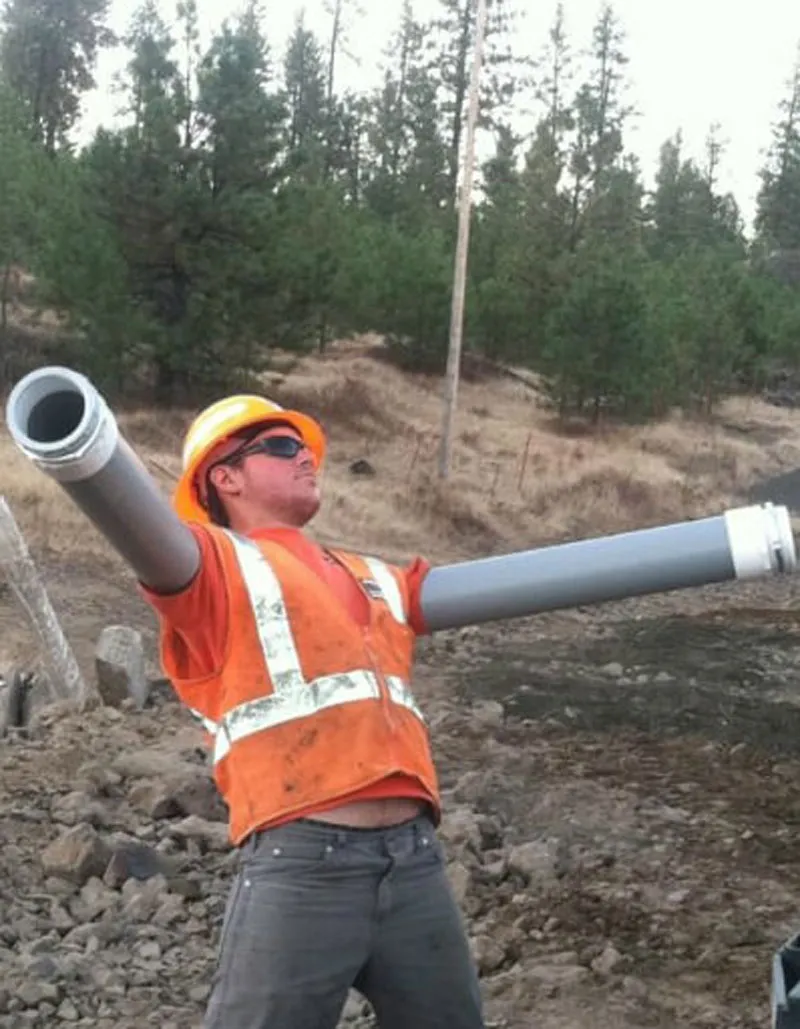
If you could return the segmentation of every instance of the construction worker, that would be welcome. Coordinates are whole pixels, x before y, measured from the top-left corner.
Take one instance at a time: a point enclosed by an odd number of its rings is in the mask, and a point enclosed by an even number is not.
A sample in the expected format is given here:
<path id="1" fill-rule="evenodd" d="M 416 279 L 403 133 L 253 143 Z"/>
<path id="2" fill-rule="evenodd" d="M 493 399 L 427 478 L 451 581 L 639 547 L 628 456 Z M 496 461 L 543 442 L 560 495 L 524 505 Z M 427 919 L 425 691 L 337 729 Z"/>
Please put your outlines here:
<path id="1" fill-rule="evenodd" d="M 420 558 L 403 568 L 351 553 L 323 549 L 302 532 L 321 506 L 319 482 L 327 442 L 319 424 L 308 416 L 250 395 L 227 398 L 204 410 L 188 430 L 183 451 L 183 472 L 172 501 L 178 513 L 193 529 L 202 555 L 198 574 L 181 593 L 164 596 L 142 589 L 160 618 L 162 663 L 180 698 L 201 719 L 209 734 L 215 780 L 229 808 L 230 837 L 241 856 L 224 917 L 216 973 L 206 1015 L 205 1029 L 335 1029 L 351 986 L 370 1000 L 382 1029 L 476 1029 L 484 1026 L 478 982 L 460 912 L 449 887 L 436 828 L 440 818 L 439 792 L 425 721 L 409 686 L 415 637 L 425 631 L 418 602 L 428 565 Z"/>

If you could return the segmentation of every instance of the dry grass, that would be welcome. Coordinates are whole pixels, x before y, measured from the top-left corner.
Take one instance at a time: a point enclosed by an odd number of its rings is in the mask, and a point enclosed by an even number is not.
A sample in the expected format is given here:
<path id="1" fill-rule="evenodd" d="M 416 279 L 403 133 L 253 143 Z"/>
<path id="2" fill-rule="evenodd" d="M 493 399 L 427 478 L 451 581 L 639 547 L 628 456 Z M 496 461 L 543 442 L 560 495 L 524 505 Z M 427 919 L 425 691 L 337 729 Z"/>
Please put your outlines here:
<path id="1" fill-rule="evenodd" d="M 331 435 L 330 459 L 325 472 L 325 507 L 313 527 L 321 539 L 402 558 L 419 551 L 438 561 L 535 545 L 712 514 L 743 500 L 747 489 L 760 479 L 800 465 L 800 415 L 751 400 L 733 399 L 725 404 L 712 425 L 676 417 L 645 427 L 608 429 L 594 436 L 556 433 L 535 389 L 511 378 L 461 384 L 452 477 L 443 485 L 436 474 L 442 407 L 440 379 L 404 374 L 370 355 L 368 342 L 334 347 L 328 355 L 298 361 L 286 374 L 269 376 L 269 392 L 279 402 L 299 406 L 320 418 Z M 3 431 L 0 435 L 0 460 L 5 471 L 2 487 L 32 547 L 114 561 L 104 542 L 56 486 L 24 462 Z M 124 432 L 166 490 L 177 472 L 180 438 L 193 412 L 140 412 L 119 417 Z M 363 457 L 375 468 L 375 477 L 353 476 L 349 464 Z"/>

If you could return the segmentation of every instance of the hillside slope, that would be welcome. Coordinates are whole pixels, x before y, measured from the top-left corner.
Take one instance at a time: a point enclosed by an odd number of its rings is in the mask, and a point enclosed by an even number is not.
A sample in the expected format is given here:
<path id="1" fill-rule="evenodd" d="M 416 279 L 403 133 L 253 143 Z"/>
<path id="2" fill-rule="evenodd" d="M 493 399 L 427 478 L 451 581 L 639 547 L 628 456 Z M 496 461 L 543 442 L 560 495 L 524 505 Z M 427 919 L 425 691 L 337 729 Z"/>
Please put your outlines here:
<path id="1" fill-rule="evenodd" d="M 604 533 L 718 512 L 727 505 L 742 502 L 755 482 L 800 466 L 800 414 L 753 399 L 729 399 L 709 423 L 676 416 L 644 427 L 609 427 L 595 433 L 577 425 L 561 433 L 538 390 L 517 379 L 501 376 L 460 384 L 452 474 L 445 484 L 436 475 L 442 416 L 442 386 L 440 378 L 407 375 L 375 356 L 375 342 L 369 339 L 336 345 L 326 354 L 291 362 L 290 371 L 267 375 L 263 391 L 285 405 L 296 405 L 319 418 L 330 435 L 330 456 L 324 476 L 324 508 L 312 528 L 320 538 L 400 557 L 422 550 L 435 561 Z M 4 427 L 0 433 L 0 461 L 5 470 L 3 489 L 33 547 L 51 548 L 61 554 L 89 547 L 97 556 L 110 557 L 106 547 L 71 505 L 63 503 L 60 490 L 27 464 L 12 445 Z M 139 411 L 118 416 L 124 432 L 167 491 L 178 474 L 181 437 L 195 411 Z M 350 467 L 357 461 L 367 461 L 375 474 L 355 475 Z"/>

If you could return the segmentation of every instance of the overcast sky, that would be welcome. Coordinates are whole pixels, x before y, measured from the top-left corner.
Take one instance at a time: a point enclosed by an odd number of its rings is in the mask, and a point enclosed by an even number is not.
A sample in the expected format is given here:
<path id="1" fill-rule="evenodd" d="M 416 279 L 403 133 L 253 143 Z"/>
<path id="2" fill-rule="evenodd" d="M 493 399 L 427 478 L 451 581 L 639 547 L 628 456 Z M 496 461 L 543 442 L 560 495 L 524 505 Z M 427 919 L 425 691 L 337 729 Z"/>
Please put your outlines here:
<path id="1" fill-rule="evenodd" d="M 757 172 L 770 141 L 770 130 L 793 67 L 800 38 L 800 2 L 791 0 L 619 0 L 613 5 L 626 31 L 631 87 L 629 98 L 640 114 L 626 144 L 639 156 L 649 185 L 662 141 L 680 127 L 689 153 L 700 158 L 709 125 L 717 121 L 728 147 L 722 170 L 722 185 L 734 193 L 749 222 L 758 185 Z M 376 69 L 384 44 L 398 23 L 401 0 L 360 0 L 365 13 L 352 23 L 350 49 L 360 62 L 343 61 L 339 85 L 368 86 L 376 81 Z M 297 11 L 305 6 L 307 26 L 326 39 L 330 23 L 320 0 L 265 0 L 265 31 L 280 58 Z M 88 98 L 82 136 L 89 135 L 98 122 L 111 122 L 117 100 L 107 94 L 113 73 L 124 63 L 125 54 L 109 53 L 99 63 L 99 89 Z M 516 49 L 535 55 L 544 43 L 556 5 L 555 0 L 517 0 L 524 13 Z M 585 46 L 600 6 L 598 0 L 565 0 L 567 27 L 574 48 Z M 242 0 L 197 0 L 204 41 L 223 20 L 240 9 Z M 123 32 L 137 4 L 135 0 L 112 0 L 112 26 Z M 436 0 L 414 0 L 415 13 L 422 19 L 437 8 Z M 167 20 L 173 19 L 174 0 L 158 0 Z"/>

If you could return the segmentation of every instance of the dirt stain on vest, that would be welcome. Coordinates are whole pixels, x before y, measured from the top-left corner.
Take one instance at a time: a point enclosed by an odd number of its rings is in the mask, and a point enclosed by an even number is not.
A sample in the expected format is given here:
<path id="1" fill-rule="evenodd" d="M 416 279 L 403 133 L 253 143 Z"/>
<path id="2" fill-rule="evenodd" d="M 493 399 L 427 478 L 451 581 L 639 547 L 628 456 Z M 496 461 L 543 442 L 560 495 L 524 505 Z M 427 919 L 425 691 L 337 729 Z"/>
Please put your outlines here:
<path id="1" fill-rule="evenodd" d="M 284 763 L 287 769 L 292 768 L 305 758 L 305 751 L 313 746 L 319 733 L 319 729 L 308 729 L 294 741 L 291 749 L 285 754 Z M 287 793 L 292 791 L 287 789 L 285 785 L 283 786 Z M 292 789 L 297 789 L 297 785 L 292 785 Z"/>
<path id="2" fill-rule="evenodd" d="M 298 742 L 297 749 L 301 749 L 311 747 L 317 739 L 319 732 L 318 728 L 310 728 L 303 733 Z"/>
<path id="3" fill-rule="evenodd" d="M 302 765 L 300 769 L 294 769 L 295 774 L 300 773 L 300 781 L 293 779 L 286 779 L 283 784 L 284 794 L 291 794 L 301 789 L 304 795 L 311 795 L 321 785 L 322 777 L 319 772 L 313 773 L 308 781 L 304 781 Z M 293 766 L 296 761 L 296 756 L 301 749 L 306 749 L 312 745 L 317 735 L 318 730 L 310 730 L 302 736 L 293 749 L 287 756 L 286 761 L 287 766 Z"/>
<path id="4" fill-rule="evenodd" d="M 303 752 L 312 747 L 316 741 L 319 734 L 319 728 L 308 728 L 301 733 L 295 740 L 290 750 L 286 754 L 284 763 L 288 766 L 294 766 L 299 759 L 304 758 Z"/>

